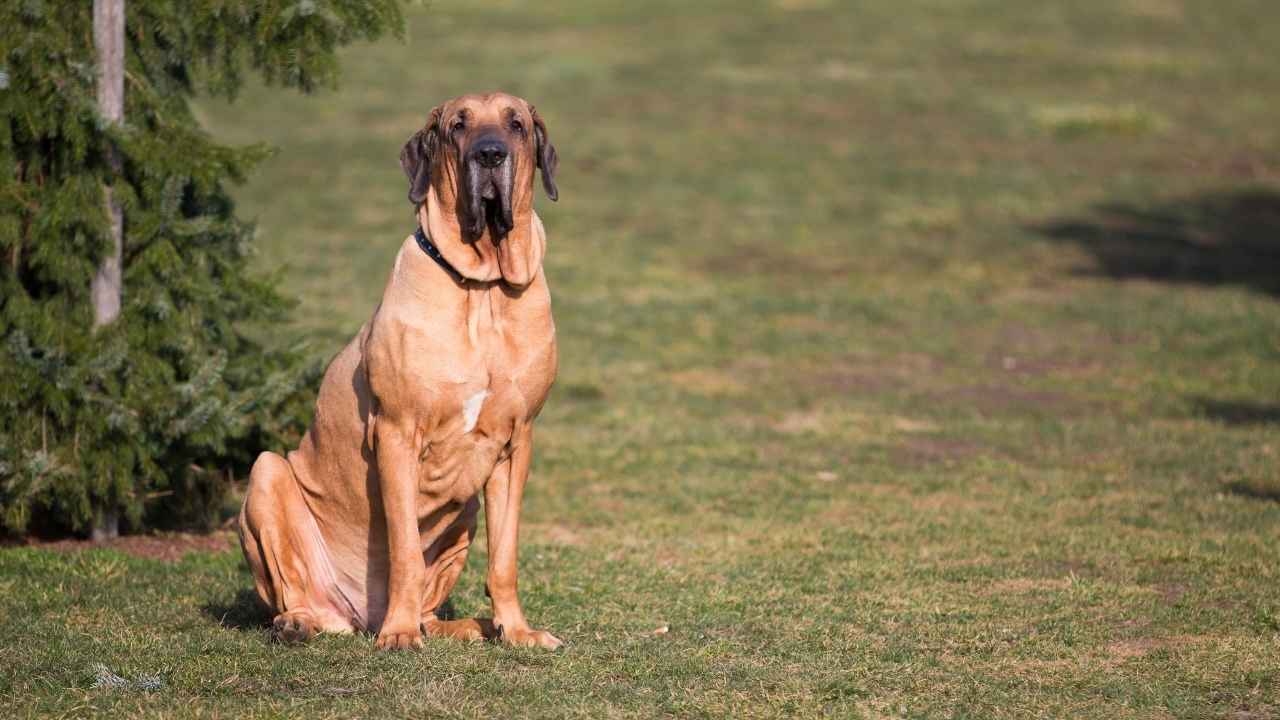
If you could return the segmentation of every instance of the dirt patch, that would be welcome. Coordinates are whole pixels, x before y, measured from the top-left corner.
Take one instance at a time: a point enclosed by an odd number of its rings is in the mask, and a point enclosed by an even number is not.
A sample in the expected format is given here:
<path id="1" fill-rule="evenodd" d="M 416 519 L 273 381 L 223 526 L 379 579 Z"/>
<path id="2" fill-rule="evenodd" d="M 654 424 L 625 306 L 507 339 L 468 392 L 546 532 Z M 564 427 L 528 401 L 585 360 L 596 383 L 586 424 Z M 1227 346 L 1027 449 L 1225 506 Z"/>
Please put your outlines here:
<path id="1" fill-rule="evenodd" d="M 985 365 L 990 369 L 1017 375 L 1032 376 L 1041 376 L 1055 374 L 1075 376 L 1088 374 L 1103 369 L 1104 365 L 1101 361 L 1055 356 L 1035 356 L 1024 353 L 1002 349 L 997 349 L 988 353 L 985 359 Z"/>
<path id="2" fill-rule="evenodd" d="M 1000 352 L 991 356 L 989 363 L 1002 371 L 1009 381 L 937 388 L 939 373 L 949 367 L 945 361 L 926 354 L 911 353 L 886 356 L 850 355 L 834 358 L 822 365 L 793 364 L 783 367 L 761 362 L 735 364 L 720 377 L 698 375 L 680 378 L 682 384 L 720 389 L 736 385 L 757 388 L 785 387 L 793 391 L 825 398 L 838 395 L 883 393 L 889 391 L 909 391 L 926 382 L 936 387 L 926 396 L 945 405 L 972 407 L 987 415 L 1034 413 L 1061 416 L 1079 416 L 1095 405 L 1081 398 L 1063 393 L 1022 387 L 1018 378 L 1056 372 L 1080 373 L 1103 367 L 1093 361 L 1054 357 L 1050 354 L 1016 355 Z"/>
<path id="3" fill-rule="evenodd" d="M 912 437 L 903 444 L 893 449 L 892 454 L 894 461 L 898 464 L 915 467 L 937 464 L 949 464 L 963 461 L 982 454 L 987 448 L 974 442 L 957 439 L 926 437 Z"/>
<path id="4" fill-rule="evenodd" d="M 1155 650 L 1167 646 L 1164 641 L 1151 638 L 1141 638 L 1139 639 L 1119 641 L 1111 643 L 1106 646 L 1106 659 L 1116 663 L 1135 658 L 1140 658 Z"/>
<path id="5" fill-rule="evenodd" d="M 982 329 L 972 333 L 975 347 L 986 347 L 984 363 L 987 368 L 1002 373 L 1024 376 L 1064 375 L 1069 376 L 1088 375 L 1105 369 L 1114 362 L 1114 348 L 1119 344 L 1113 337 L 1093 331 L 1074 329 L 1067 332 L 1051 332 L 1019 322 L 1009 322 L 992 329 Z"/>
<path id="6" fill-rule="evenodd" d="M 1020 414 L 1024 413 L 1061 416 L 1078 416 L 1087 410 L 1088 404 L 1078 398 L 1052 391 L 1032 390 L 1006 384 L 983 384 L 965 386 L 932 393 L 931 398 L 953 406 L 961 405 L 974 408 L 985 415 Z"/>
<path id="7" fill-rule="evenodd" d="M 1109 665 L 1119 664 L 1130 659 L 1141 658 L 1153 652 L 1161 650 L 1171 650 L 1179 648 L 1202 648 L 1207 644 L 1212 644 L 1212 639 L 1205 636 L 1177 635 L 1157 638 L 1148 637 L 1127 639 L 1110 643 L 1106 646 L 1103 661 Z"/>
<path id="8" fill-rule="evenodd" d="M 1176 604 L 1188 591 L 1188 587 L 1180 583 L 1168 583 L 1166 584 L 1158 585 L 1156 589 L 1165 604 L 1170 605 Z"/>
<path id="9" fill-rule="evenodd" d="M 877 392 L 902 386 L 901 380 L 887 373 L 847 368 L 835 368 L 814 373 L 807 381 L 810 386 L 816 389 L 839 393 L 862 392 Z"/>
<path id="10" fill-rule="evenodd" d="M 885 356 L 865 355 L 848 355 L 826 359 L 821 365 L 796 363 L 778 364 L 757 358 L 736 363 L 730 373 L 751 387 L 780 386 L 814 392 L 824 396 L 836 393 L 876 392 L 907 387 L 922 377 L 936 372 L 945 366 L 944 362 L 926 354 L 910 353 Z"/>
<path id="11" fill-rule="evenodd" d="M 1273 720 L 1280 716 L 1280 707 L 1263 705 L 1265 706 L 1245 707 L 1238 708 L 1227 715 L 1230 720 Z"/>
<path id="12" fill-rule="evenodd" d="M 103 548 L 116 550 L 137 557 L 173 562 L 180 560 L 189 553 L 197 552 L 210 553 L 225 552 L 237 548 L 235 533 L 228 531 L 216 531 L 208 534 L 180 533 L 165 533 L 150 535 L 130 535 L 102 541 L 67 539 L 48 541 L 29 539 L 17 542 L 13 545 L 65 552 L 73 552 Z"/>

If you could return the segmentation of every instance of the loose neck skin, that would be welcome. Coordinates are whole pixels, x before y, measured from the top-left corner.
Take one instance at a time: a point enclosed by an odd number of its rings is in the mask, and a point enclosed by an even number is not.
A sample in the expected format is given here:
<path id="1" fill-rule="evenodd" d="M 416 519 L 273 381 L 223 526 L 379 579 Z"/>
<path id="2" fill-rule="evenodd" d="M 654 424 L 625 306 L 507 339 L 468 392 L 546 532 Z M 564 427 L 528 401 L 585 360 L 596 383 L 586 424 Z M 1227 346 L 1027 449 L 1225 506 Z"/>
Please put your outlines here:
<path id="1" fill-rule="evenodd" d="M 441 203 L 436 191 L 433 187 L 428 193 L 427 198 L 418 208 L 418 221 L 426 231 L 428 236 L 450 264 L 469 280 L 484 282 L 498 281 L 502 278 L 497 256 L 497 249 L 490 237 L 487 228 L 481 237 L 470 243 L 464 242 L 461 224 L 455 212 Z"/>
<path id="2" fill-rule="evenodd" d="M 491 327 L 501 334 L 509 319 L 519 323 L 533 320 L 548 312 L 545 285 L 540 284 L 531 297 L 527 291 L 540 274 L 546 239 L 541 223 L 531 208 L 515 215 L 516 228 L 495 246 L 487 232 L 473 243 L 463 243 L 457 217 L 451 212 L 445 212 L 433 191 L 418 210 L 418 220 L 447 261 L 467 279 L 461 284 L 418 248 L 413 238 L 407 239 L 394 270 L 388 293 L 403 298 L 389 304 L 385 295 L 383 307 L 416 308 L 412 314 L 419 317 L 452 318 L 451 322 L 464 326 L 473 345 L 480 346 L 483 327 Z M 533 299 L 532 303 L 519 301 L 527 298 Z"/>
<path id="3" fill-rule="evenodd" d="M 539 272 L 545 248 L 545 236 L 531 205 L 531 188 L 526 188 L 515 197 L 513 210 L 514 228 L 495 244 L 488 228 L 474 241 L 466 242 L 453 202 L 442 200 L 437 187 L 432 186 L 418 210 L 418 220 L 445 258 L 467 279 L 483 282 L 503 281 L 517 291 L 530 284 Z"/>

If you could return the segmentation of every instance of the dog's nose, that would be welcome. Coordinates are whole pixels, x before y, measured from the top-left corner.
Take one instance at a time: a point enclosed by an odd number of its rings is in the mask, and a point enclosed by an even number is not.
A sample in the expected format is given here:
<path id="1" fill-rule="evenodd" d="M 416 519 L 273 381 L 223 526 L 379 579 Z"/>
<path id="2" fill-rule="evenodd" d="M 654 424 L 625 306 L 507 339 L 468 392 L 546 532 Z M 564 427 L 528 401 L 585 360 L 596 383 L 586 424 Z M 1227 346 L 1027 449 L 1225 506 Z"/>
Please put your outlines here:
<path id="1" fill-rule="evenodd" d="M 503 142 L 496 140 L 484 140 L 477 143 L 473 151 L 474 158 L 484 167 L 494 168 L 501 164 L 506 158 L 508 154 L 508 150 L 506 146 Z"/>

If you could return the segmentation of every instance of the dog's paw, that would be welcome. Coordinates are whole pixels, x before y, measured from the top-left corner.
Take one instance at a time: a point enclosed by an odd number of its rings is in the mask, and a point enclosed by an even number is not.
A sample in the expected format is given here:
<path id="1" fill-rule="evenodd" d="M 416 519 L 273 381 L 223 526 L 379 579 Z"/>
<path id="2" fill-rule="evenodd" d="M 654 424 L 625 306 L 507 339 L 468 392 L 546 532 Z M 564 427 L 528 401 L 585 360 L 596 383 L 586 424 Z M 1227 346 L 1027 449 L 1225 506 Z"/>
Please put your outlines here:
<path id="1" fill-rule="evenodd" d="M 528 628 L 518 629 L 509 629 L 499 626 L 497 630 L 498 640 L 508 645 L 519 647 L 535 647 L 550 650 L 557 650 L 564 646 L 563 642 L 547 631 Z"/>
<path id="2" fill-rule="evenodd" d="M 422 635 L 420 629 L 416 627 L 406 629 L 388 628 L 384 627 L 379 633 L 376 640 L 376 647 L 381 650 L 400 650 L 419 649 L 423 647 Z"/>
<path id="3" fill-rule="evenodd" d="M 273 636 L 277 641 L 289 644 L 303 643 L 311 639 L 315 634 L 314 624 L 309 614 L 300 612 L 290 612 L 275 616 L 273 623 Z"/>

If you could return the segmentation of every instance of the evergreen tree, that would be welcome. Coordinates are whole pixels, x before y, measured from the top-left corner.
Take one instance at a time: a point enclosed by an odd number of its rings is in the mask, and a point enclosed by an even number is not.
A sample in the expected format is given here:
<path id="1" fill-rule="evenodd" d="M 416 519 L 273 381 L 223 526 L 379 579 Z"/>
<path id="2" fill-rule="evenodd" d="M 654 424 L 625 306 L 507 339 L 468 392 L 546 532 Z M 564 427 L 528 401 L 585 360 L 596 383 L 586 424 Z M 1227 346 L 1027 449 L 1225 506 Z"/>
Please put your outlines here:
<path id="1" fill-rule="evenodd" d="M 275 289 L 275 278 L 251 273 L 253 227 L 237 218 L 227 190 L 269 152 L 263 147 L 232 148 L 218 144 L 197 125 L 188 103 L 199 92 L 233 98 L 247 66 L 271 84 L 307 91 L 335 82 L 338 46 L 403 30 L 398 0 L 239 0 L 126 0 L 124 120 L 120 126 L 107 122 L 97 110 L 92 2 L 10 0 L 0 5 L 0 530 L 22 532 L 36 526 L 81 532 L 117 512 L 136 530 L 155 517 L 207 520 L 225 489 L 228 469 L 248 463 L 263 447 L 279 447 L 307 421 L 314 370 L 304 371 L 299 351 L 265 346 L 252 332 L 284 320 L 289 304 Z M 123 296 L 119 318 L 95 329 L 90 288 L 96 269 L 113 247 L 103 189 L 106 184 L 124 209 Z"/>

